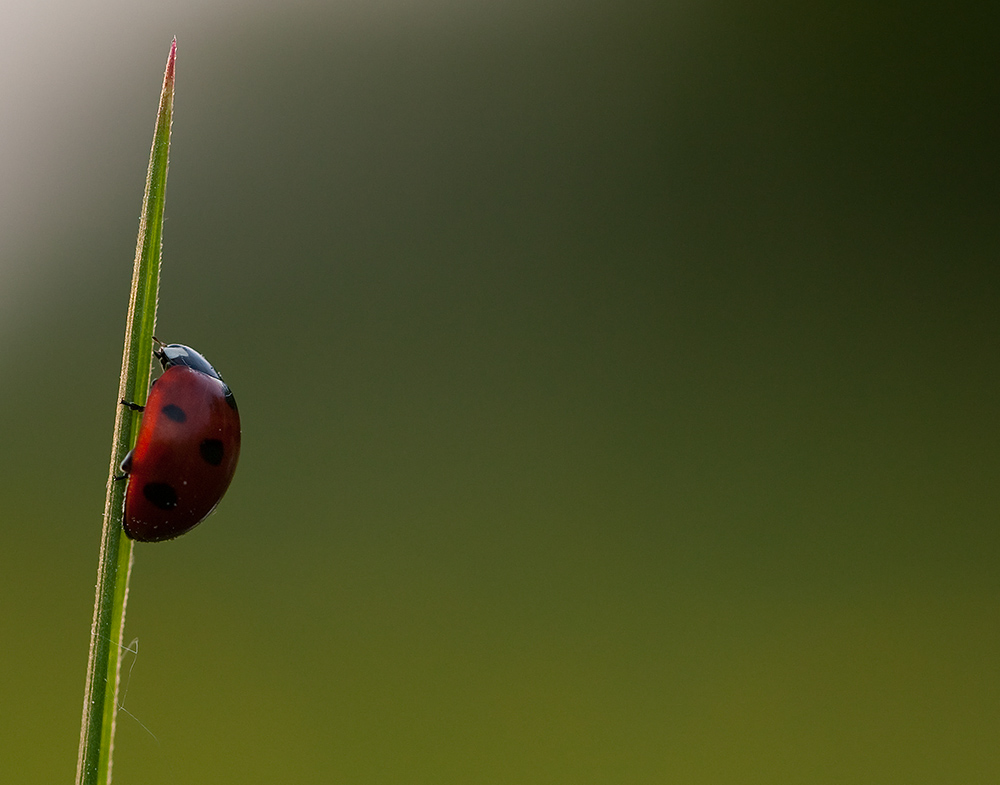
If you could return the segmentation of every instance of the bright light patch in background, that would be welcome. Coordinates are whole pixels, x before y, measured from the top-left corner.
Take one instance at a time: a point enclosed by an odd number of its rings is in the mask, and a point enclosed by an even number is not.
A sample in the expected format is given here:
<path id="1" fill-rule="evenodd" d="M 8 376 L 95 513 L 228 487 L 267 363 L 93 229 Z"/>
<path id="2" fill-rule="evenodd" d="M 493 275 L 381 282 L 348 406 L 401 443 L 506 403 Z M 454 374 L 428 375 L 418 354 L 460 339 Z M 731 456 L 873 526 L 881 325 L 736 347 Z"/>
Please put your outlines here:
<path id="1" fill-rule="evenodd" d="M 75 235 L 100 233 L 123 217 L 106 211 L 106 205 L 140 194 L 147 150 L 141 142 L 154 109 L 146 95 L 157 85 L 160 50 L 175 34 L 179 40 L 177 122 L 185 123 L 185 91 L 191 89 L 192 63 L 216 42 L 229 41 L 241 31 L 273 29 L 278 38 L 289 21 L 310 19 L 359 39 L 402 27 L 416 36 L 429 25 L 460 30 L 464 24 L 516 25 L 558 14 L 563 4 L 428 2 L 393 0 L 326 3 L 292 0 L 278 4 L 259 0 L 178 0 L 169 4 L 116 2 L 82 3 L 45 1 L 7 4 L 0 18 L 5 34 L 0 51 L 0 208 L 0 337 L 7 339 L 31 322 L 31 311 L 82 288 L 90 271 L 75 265 L 76 259 L 52 257 L 52 247 Z M 45 284 L 64 274 L 69 277 L 48 292 Z M 127 270 L 132 251 L 124 251 L 123 266 Z M 137 207 L 127 217 L 137 226 Z M 196 78 L 212 79 L 210 72 Z"/>

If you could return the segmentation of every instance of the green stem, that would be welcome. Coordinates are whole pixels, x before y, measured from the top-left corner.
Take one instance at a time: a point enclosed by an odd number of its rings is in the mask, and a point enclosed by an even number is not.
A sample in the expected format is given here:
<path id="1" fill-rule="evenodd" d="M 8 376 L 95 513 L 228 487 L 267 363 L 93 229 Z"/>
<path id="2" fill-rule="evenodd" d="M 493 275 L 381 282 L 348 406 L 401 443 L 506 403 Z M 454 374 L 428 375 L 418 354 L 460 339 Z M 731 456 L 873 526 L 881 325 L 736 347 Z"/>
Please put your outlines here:
<path id="1" fill-rule="evenodd" d="M 77 785 L 96 785 L 101 782 L 111 783 L 112 758 L 125 612 L 132 561 L 132 543 L 122 528 L 126 482 L 117 478 L 121 461 L 135 442 L 140 419 L 137 413 L 118 404 L 107 488 L 83 711 L 76 781 Z M 176 43 L 174 39 L 167 61 L 149 164 L 134 265 L 118 399 L 136 402 L 145 401 L 148 392 L 156 314 L 166 182 L 173 104 Z"/>

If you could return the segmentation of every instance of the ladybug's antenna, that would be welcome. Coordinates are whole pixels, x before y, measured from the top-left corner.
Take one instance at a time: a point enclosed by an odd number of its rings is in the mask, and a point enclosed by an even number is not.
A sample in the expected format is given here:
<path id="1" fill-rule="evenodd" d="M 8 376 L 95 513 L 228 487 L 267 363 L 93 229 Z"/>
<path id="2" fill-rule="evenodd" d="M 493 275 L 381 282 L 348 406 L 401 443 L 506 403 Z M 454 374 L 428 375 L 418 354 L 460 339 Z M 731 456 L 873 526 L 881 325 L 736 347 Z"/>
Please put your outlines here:
<path id="1" fill-rule="evenodd" d="M 164 352 L 165 344 L 153 335 L 152 338 L 153 342 L 158 345 L 153 347 L 153 354 L 160 362 L 165 367 L 166 360 Z"/>

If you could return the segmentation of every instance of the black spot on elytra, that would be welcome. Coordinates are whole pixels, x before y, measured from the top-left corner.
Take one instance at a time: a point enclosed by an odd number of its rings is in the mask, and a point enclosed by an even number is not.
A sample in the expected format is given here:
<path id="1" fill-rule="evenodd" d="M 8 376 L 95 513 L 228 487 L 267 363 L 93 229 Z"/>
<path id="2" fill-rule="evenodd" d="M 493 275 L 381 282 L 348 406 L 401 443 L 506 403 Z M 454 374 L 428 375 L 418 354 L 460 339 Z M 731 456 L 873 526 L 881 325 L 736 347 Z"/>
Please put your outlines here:
<path id="1" fill-rule="evenodd" d="M 200 453 L 203 459 L 211 465 L 216 466 L 220 465 L 224 456 L 224 448 L 222 442 L 217 439 L 205 439 L 200 445 Z"/>
<path id="2" fill-rule="evenodd" d="M 186 414 L 184 410 L 178 406 L 173 404 L 168 404 L 162 408 L 162 412 L 166 417 L 175 422 L 182 423 L 186 421 Z"/>
<path id="3" fill-rule="evenodd" d="M 178 502 L 176 492 L 173 487 L 165 483 L 149 482 L 143 488 L 143 494 L 148 501 L 158 508 L 164 510 L 170 510 L 176 507 Z"/>

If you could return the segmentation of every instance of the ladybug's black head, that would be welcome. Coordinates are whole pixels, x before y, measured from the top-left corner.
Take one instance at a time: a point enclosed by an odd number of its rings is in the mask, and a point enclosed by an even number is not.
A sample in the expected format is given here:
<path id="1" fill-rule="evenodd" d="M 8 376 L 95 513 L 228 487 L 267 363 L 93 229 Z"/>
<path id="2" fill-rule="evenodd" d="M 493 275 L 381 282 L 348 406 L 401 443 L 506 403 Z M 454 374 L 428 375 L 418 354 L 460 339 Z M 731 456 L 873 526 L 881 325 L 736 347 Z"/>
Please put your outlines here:
<path id="1" fill-rule="evenodd" d="M 221 377 L 204 356 L 187 346 L 176 344 L 162 345 L 154 351 L 155 356 L 159 359 L 164 370 L 176 366 L 185 366 L 215 378 L 221 381 Z"/>

